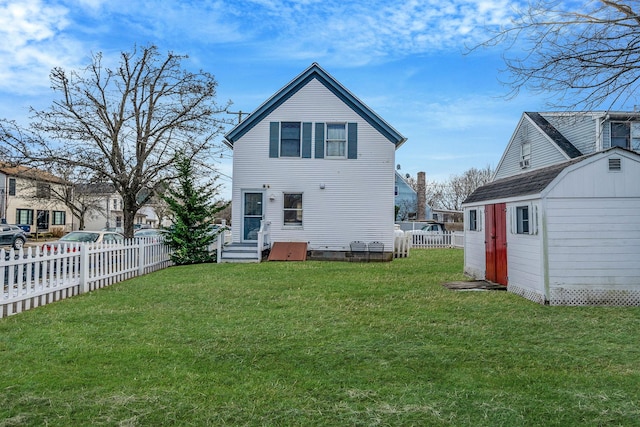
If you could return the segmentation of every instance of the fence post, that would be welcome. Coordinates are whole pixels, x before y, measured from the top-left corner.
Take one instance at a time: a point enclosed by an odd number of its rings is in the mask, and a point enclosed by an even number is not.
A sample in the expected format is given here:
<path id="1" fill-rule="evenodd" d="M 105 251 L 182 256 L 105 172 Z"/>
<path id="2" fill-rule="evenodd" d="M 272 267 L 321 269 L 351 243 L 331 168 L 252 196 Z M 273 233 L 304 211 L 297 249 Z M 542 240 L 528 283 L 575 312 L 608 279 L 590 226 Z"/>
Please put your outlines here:
<path id="1" fill-rule="evenodd" d="M 90 291 L 89 275 L 90 265 L 90 258 L 89 249 L 91 245 L 84 244 L 80 246 L 80 257 L 79 292 L 82 293 L 86 293 Z"/>
<path id="2" fill-rule="evenodd" d="M 140 239 L 137 241 L 138 247 L 138 264 L 139 262 L 138 269 L 138 276 L 141 276 L 145 274 L 145 267 L 146 263 L 145 254 L 145 239 L 143 238 L 144 239 Z"/>

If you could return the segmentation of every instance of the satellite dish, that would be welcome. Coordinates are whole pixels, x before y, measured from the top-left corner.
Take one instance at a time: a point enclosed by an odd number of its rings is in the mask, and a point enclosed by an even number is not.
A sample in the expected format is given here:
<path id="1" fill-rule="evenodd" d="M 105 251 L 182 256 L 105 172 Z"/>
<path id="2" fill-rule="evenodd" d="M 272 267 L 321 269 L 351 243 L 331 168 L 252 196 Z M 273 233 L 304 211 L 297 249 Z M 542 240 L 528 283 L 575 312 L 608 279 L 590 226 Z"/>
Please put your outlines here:
<path id="1" fill-rule="evenodd" d="M 399 170 L 401 169 L 401 165 L 399 164 L 398 163 L 396 167 L 398 171 Z"/>
<path id="2" fill-rule="evenodd" d="M 407 179 L 410 178 L 410 174 L 408 173 L 405 175 Z"/>

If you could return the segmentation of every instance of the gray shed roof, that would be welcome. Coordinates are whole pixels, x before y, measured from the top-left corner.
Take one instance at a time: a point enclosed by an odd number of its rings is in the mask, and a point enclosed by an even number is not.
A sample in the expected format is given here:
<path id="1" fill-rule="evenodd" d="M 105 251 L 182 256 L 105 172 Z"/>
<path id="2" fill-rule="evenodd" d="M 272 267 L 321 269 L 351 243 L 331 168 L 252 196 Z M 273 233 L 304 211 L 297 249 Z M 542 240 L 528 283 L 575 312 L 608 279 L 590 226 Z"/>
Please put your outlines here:
<path id="1" fill-rule="evenodd" d="M 463 203 L 464 204 L 479 202 L 540 193 L 566 168 L 571 165 L 583 160 L 589 156 L 584 156 L 572 160 L 509 177 L 494 181 L 476 189 Z"/>

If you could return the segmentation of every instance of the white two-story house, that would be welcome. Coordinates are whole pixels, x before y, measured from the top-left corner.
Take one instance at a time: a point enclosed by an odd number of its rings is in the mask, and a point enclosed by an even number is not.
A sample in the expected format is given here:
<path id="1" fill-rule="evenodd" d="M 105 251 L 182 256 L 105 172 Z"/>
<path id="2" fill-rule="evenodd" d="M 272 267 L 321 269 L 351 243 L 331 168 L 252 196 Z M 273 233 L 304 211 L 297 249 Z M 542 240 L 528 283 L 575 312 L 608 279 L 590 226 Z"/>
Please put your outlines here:
<path id="1" fill-rule="evenodd" d="M 332 259 L 347 259 L 353 241 L 382 244 L 385 259 L 392 259 L 394 234 L 395 150 L 405 142 L 405 138 L 318 65 L 314 63 L 262 104 L 225 136 L 225 142 L 233 151 L 232 220 L 232 247 L 255 244 L 263 232 L 272 244 L 288 242 L 302 243 L 311 258 Z"/>
<path id="2" fill-rule="evenodd" d="M 475 191 L 463 204 L 465 223 L 465 253 L 464 270 L 469 276 L 506 285 L 509 291 L 543 304 L 562 305 L 640 305 L 640 177 L 640 114 L 634 112 L 526 113 L 522 116 L 497 167 L 493 181 Z"/>

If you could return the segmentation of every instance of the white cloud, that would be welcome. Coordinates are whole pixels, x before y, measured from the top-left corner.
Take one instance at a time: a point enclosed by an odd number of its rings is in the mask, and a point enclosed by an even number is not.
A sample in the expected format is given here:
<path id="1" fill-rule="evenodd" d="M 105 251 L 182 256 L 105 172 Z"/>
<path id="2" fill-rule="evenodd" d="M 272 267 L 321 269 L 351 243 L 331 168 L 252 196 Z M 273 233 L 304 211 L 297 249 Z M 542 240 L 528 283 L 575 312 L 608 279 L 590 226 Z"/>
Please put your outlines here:
<path id="1" fill-rule="evenodd" d="M 71 24 L 68 18 L 68 10 L 60 6 L 50 6 L 39 0 L 22 0 L 18 1 L 8 1 L 0 6 L 0 38 L 3 42 L 0 46 L 0 90 L 12 93 L 37 93 L 48 86 L 48 76 L 52 67 L 61 65 L 72 61 L 77 58 L 78 42 L 63 35 L 63 31 Z"/>

